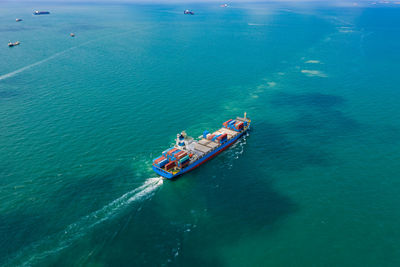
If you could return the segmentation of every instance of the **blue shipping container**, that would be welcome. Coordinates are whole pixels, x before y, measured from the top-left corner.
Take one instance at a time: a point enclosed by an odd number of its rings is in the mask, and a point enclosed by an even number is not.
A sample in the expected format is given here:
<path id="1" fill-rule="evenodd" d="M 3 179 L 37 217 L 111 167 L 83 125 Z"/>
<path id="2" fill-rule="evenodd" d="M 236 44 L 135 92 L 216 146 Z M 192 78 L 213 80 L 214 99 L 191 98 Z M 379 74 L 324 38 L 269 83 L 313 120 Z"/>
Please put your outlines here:
<path id="1" fill-rule="evenodd" d="M 157 164 L 154 164 L 157 166 L 161 168 L 165 166 L 168 162 L 168 160 L 166 159 L 162 161 Z"/>
<path id="2" fill-rule="evenodd" d="M 187 160 L 188 158 L 189 160 L 189 155 L 187 155 L 181 159 L 180 159 L 179 163 L 180 161 L 181 163 Z"/>
<path id="3" fill-rule="evenodd" d="M 180 165 L 184 164 L 190 160 L 188 159 L 184 161 L 179 163 L 178 166 L 182 166 Z"/>

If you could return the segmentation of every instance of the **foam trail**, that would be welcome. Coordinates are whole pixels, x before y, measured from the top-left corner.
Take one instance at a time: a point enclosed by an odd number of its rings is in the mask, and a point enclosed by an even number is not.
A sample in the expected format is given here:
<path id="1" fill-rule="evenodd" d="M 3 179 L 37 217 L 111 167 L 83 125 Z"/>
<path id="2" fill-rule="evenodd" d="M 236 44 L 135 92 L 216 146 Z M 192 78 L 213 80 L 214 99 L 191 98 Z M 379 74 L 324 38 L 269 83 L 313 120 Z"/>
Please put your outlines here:
<path id="1" fill-rule="evenodd" d="M 0 76 L 0 81 L 3 80 L 10 78 L 14 76 L 31 68 L 44 63 L 59 56 L 64 54 L 69 51 L 78 48 L 91 42 L 93 41 L 88 41 L 86 42 L 81 44 L 77 46 L 72 47 L 62 51 L 54 54 L 51 56 L 47 58 L 34 63 L 26 66 L 14 71 Z"/>
<path id="2" fill-rule="evenodd" d="M 155 190 L 163 184 L 163 179 L 160 177 L 147 179 L 143 185 L 131 191 L 126 193 L 117 199 L 111 202 L 102 208 L 83 217 L 76 222 L 66 227 L 64 231 L 58 233 L 47 237 L 29 246 L 16 255 L 11 261 L 5 264 L 13 265 L 30 266 L 35 265 L 38 261 L 56 253 L 68 247 L 90 232 L 94 227 L 102 223 L 115 217 L 132 203 L 150 198 L 154 194 Z"/>
<path id="3" fill-rule="evenodd" d="M 67 50 L 57 53 L 45 59 L 32 64 L 19 69 L 14 71 L 0 76 L 0 81 L 5 79 L 10 78 L 18 74 L 35 66 L 39 65 L 48 61 L 64 53 L 71 49 L 67 49 Z"/>
<path id="4" fill-rule="evenodd" d="M 79 45 L 74 47 L 69 48 L 63 51 L 57 53 L 47 58 L 26 66 L 14 71 L 0 76 L 0 81 L 5 79 L 10 78 L 18 74 L 31 68 L 46 62 L 67 52 L 74 49 L 78 48 L 87 44 L 93 42 L 103 39 L 105 39 L 109 36 L 105 36 L 92 40 L 90 40 Z M 120 35 L 132 32 L 133 31 L 128 31 L 113 35 L 114 37 Z"/>

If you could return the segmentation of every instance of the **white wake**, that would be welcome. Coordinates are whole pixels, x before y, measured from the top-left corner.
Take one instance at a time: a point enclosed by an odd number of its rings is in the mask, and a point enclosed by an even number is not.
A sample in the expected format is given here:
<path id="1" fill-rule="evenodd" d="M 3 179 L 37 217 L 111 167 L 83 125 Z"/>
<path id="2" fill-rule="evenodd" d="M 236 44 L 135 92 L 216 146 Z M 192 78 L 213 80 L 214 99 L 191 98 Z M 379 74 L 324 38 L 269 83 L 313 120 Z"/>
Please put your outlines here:
<path id="1" fill-rule="evenodd" d="M 85 42 L 77 46 L 71 47 L 67 49 L 54 54 L 44 59 L 16 70 L 6 74 L 1 75 L 0 77 L 0 81 L 3 80 L 10 78 L 20 73 L 30 69 L 34 67 L 44 63 L 55 58 L 60 56 L 74 49 L 78 48 L 91 42 L 95 41 L 96 40 L 91 40 L 86 42 Z"/>
<path id="2" fill-rule="evenodd" d="M 30 266 L 35 264 L 38 261 L 56 253 L 68 247 L 90 232 L 94 227 L 102 223 L 115 217 L 132 203 L 145 200 L 153 196 L 155 190 L 163 184 L 163 179 L 160 177 L 147 179 L 143 185 L 131 191 L 126 193 L 117 199 L 111 202 L 102 208 L 87 215 L 66 227 L 64 231 L 49 236 L 44 239 L 34 243 L 25 248 L 6 264 L 13 265 Z"/>

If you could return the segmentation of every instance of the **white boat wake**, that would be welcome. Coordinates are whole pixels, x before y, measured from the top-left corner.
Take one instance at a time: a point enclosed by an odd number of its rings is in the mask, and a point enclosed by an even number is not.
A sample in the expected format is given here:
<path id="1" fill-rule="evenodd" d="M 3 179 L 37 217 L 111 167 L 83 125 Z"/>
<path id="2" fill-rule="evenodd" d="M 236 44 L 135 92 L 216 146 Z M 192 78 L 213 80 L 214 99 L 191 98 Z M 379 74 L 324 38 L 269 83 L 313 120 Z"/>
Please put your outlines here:
<path id="1" fill-rule="evenodd" d="M 163 177 L 158 177 L 156 178 L 148 178 L 143 185 L 131 191 L 126 193 L 120 197 L 106 205 L 102 208 L 87 215 L 66 227 L 64 231 L 49 236 L 44 239 L 34 243 L 25 248 L 12 258 L 10 261 L 6 262 L 6 265 L 15 266 L 15 265 L 28 266 L 34 265 L 39 261 L 64 249 L 70 246 L 88 233 L 96 226 L 115 217 L 131 204 L 138 201 L 142 201 L 147 199 L 154 195 L 155 191 L 163 184 Z"/>
<path id="2" fill-rule="evenodd" d="M 33 67 L 37 66 L 46 62 L 62 55 L 74 49 L 78 48 L 87 44 L 96 40 L 91 40 L 86 42 L 85 42 L 77 46 L 72 47 L 54 54 L 44 59 L 16 70 L 6 74 L 1 75 L 0 77 L 0 81 L 10 78 Z"/>
<path id="3" fill-rule="evenodd" d="M 99 40 L 108 38 L 110 36 L 105 36 L 99 38 L 82 43 L 81 44 L 67 49 L 54 54 L 47 58 L 34 63 L 26 66 L 19 69 L 6 74 L 0 75 L 0 81 L 10 78 L 14 76 L 31 68 L 44 63 L 48 61 L 66 53 L 67 52 L 93 42 L 95 42 Z M 126 34 L 132 32 L 132 30 L 124 32 L 121 33 L 115 34 L 114 33 L 113 37 L 120 35 Z"/>

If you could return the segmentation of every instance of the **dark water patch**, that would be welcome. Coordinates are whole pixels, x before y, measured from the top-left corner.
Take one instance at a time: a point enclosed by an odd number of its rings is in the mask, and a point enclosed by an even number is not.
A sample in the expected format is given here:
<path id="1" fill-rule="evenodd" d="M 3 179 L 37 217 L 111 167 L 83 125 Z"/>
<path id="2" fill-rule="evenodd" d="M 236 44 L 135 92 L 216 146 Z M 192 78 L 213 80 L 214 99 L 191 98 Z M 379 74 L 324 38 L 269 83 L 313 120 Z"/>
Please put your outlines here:
<path id="1" fill-rule="evenodd" d="M 249 143 L 249 147 L 254 146 L 256 157 L 260 159 L 264 167 L 271 171 L 278 170 L 288 170 L 292 171 L 299 170 L 309 166 L 329 166 L 331 163 L 331 157 L 328 152 L 319 147 L 319 143 L 305 142 L 301 139 L 296 140 L 288 137 L 290 130 L 286 127 L 268 123 L 257 123 L 254 128 L 255 128 L 251 134 L 252 142 Z"/>
<path id="2" fill-rule="evenodd" d="M 299 207 L 291 199 L 275 189 L 268 173 L 260 167 L 258 163 L 247 157 L 243 157 L 235 161 L 231 170 L 218 168 L 223 160 L 231 155 L 227 152 L 194 175 L 190 179 L 197 179 L 195 190 L 191 193 L 193 197 L 186 199 L 192 202 L 199 202 L 196 198 L 200 197 L 204 209 L 199 211 L 205 214 L 197 221 L 197 227 L 191 230 L 187 236 L 182 238 L 182 252 L 175 262 L 177 266 L 185 265 L 195 260 L 208 260 L 210 256 L 212 260 L 218 262 L 222 261 L 219 254 L 221 249 L 248 237 L 275 230 L 279 226 L 277 223 L 291 214 L 298 211 Z M 205 248 L 206 254 L 198 253 L 199 248 Z"/>
<path id="3" fill-rule="evenodd" d="M 28 213 L 24 213 L 19 210 L 5 213 L 0 215 L 0 245 L 2 249 L 0 251 L 0 265 L 4 265 L 11 256 L 21 248 L 26 246 L 35 240 L 35 238 L 39 238 L 41 232 L 46 231 L 45 221 L 41 220 L 40 217 L 42 215 L 35 213 L 33 209 Z"/>
<path id="4" fill-rule="evenodd" d="M 162 212 L 157 209 L 157 204 L 152 200 L 131 207 L 120 217 L 83 239 L 72 247 L 60 254 L 56 255 L 48 261 L 50 265 L 55 265 L 62 264 L 66 266 L 93 263 L 98 263 L 105 266 L 161 266 L 172 261 L 176 252 L 179 251 L 184 227 L 177 219 L 165 220 Z M 79 258 L 73 256 L 77 255 L 86 255 L 90 254 L 90 256 Z"/>
<path id="5" fill-rule="evenodd" d="M 108 266 L 121 265 L 144 266 L 203 266 L 207 264 L 213 266 L 223 266 L 223 260 L 220 255 L 220 248 L 238 242 L 241 238 L 256 235 L 262 231 L 273 231 L 278 221 L 298 210 L 297 204 L 274 189 L 265 172 L 256 172 L 248 171 L 256 167 L 248 160 L 236 165 L 235 169 L 226 172 L 219 167 L 220 161 L 216 160 L 201 168 L 201 172 L 189 174 L 173 182 L 165 181 L 163 186 L 152 199 L 132 207 L 122 216 L 86 238 L 77 244 L 51 260 L 52 264 L 63 262 L 69 264 L 78 264 L 97 263 Z M 91 255 L 80 259 L 73 258 L 78 253 L 82 255 Z"/>
<path id="6" fill-rule="evenodd" d="M 339 108 L 343 107 L 346 101 L 340 96 L 316 93 L 296 94 L 280 93 L 273 97 L 271 101 L 274 106 L 279 107 L 284 107 L 293 108 L 298 115 L 296 119 L 290 121 L 285 125 L 286 131 L 300 140 L 308 143 L 321 144 L 330 142 L 340 137 L 349 136 L 353 136 L 360 133 L 366 126 L 349 116 Z"/>
<path id="7" fill-rule="evenodd" d="M 361 129 L 362 125 L 358 122 L 350 117 L 345 115 L 343 112 L 335 110 L 331 110 L 318 113 L 304 113 L 300 115 L 297 119 L 291 122 L 290 128 L 296 133 L 301 133 L 305 137 L 312 137 L 312 136 L 325 138 L 330 139 L 340 136 L 348 135 L 357 131 Z"/>
<path id="8" fill-rule="evenodd" d="M 124 182 L 128 179 L 134 177 L 133 173 L 128 169 L 124 167 L 119 167 L 108 173 L 84 177 L 71 181 L 74 178 L 69 178 L 64 185 L 64 186 L 54 192 L 50 198 L 55 200 L 55 209 L 60 210 L 67 208 L 71 208 L 71 213 L 77 213 L 73 212 L 76 206 L 86 207 L 85 214 L 97 209 L 101 208 L 103 204 L 113 200 L 115 196 L 112 194 L 107 198 L 107 192 L 113 192 L 113 188 L 116 183 Z"/>
<path id="9" fill-rule="evenodd" d="M 33 208 L 31 209 L 27 208 L 23 210 L 16 209 L 6 212 L 0 213 L 0 247 L 2 248 L 0 251 L 0 266 L 7 262 L 16 252 L 42 237 L 43 233 L 48 232 L 48 217 L 52 217 L 47 210 L 45 213 Z"/>
<path id="10" fill-rule="evenodd" d="M 296 211 L 298 207 L 290 198 L 275 190 L 271 181 L 265 171 L 252 171 L 248 170 L 257 166 L 251 166 L 250 162 L 243 162 L 240 164 L 236 164 L 232 171 L 223 173 L 221 180 L 210 182 L 214 187 L 210 188 L 206 191 L 205 187 L 209 187 L 209 184 L 200 189 L 206 195 L 207 209 L 214 219 L 212 224 L 204 225 L 208 228 L 214 228 L 212 232 L 217 233 L 219 237 L 225 237 L 223 242 L 232 241 L 243 235 L 261 230 L 274 224 L 281 219 Z M 240 186 L 232 186 L 232 182 Z M 215 239 L 215 236 L 210 237 Z"/>
<path id="11" fill-rule="evenodd" d="M 5 99 L 13 98 L 19 96 L 20 94 L 20 92 L 10 90 L 6 90 L 4 91 L 0 91 L 0 100 Z"/>
<path id="12" fill-rule="evenodd" d="M 326 94 L 316 93 L 296 94 L 282 93 L 278 93 L 273 97 L 271 101 L 273 105 L 278 106 L 304 107 L 312 107 L 322 109 L 328 109 L 339 106 L 345 103 L 345 99 L 339 96 Z"/>
<path id="13" fill-rule="evenodd" d="M 113 189 L 116 182 L 124 182 L 133 176 L 127 168 L 119 167 L 107 174 L 97 175 L 73 179 L 72 177 L 66 178 L 63 186 L 46 197 L 49 201 L 43 201 L 44 205 L 38 207 L 30 206 L 30 200 L 25 201 L 24 205 L 19 208 L 10 209 L 0 215 L 0 246 L 4 248 L 0 253 L 0 263 L 12 255 L 34 243 L 44 240 L 48 237 L 61 232 L 69 225 L 77 221 L 84 216 L 99 209 L 121 195 L 121 192 L 117 192 Z M 34 198 L 40 198 L 39 195 Z"/>

